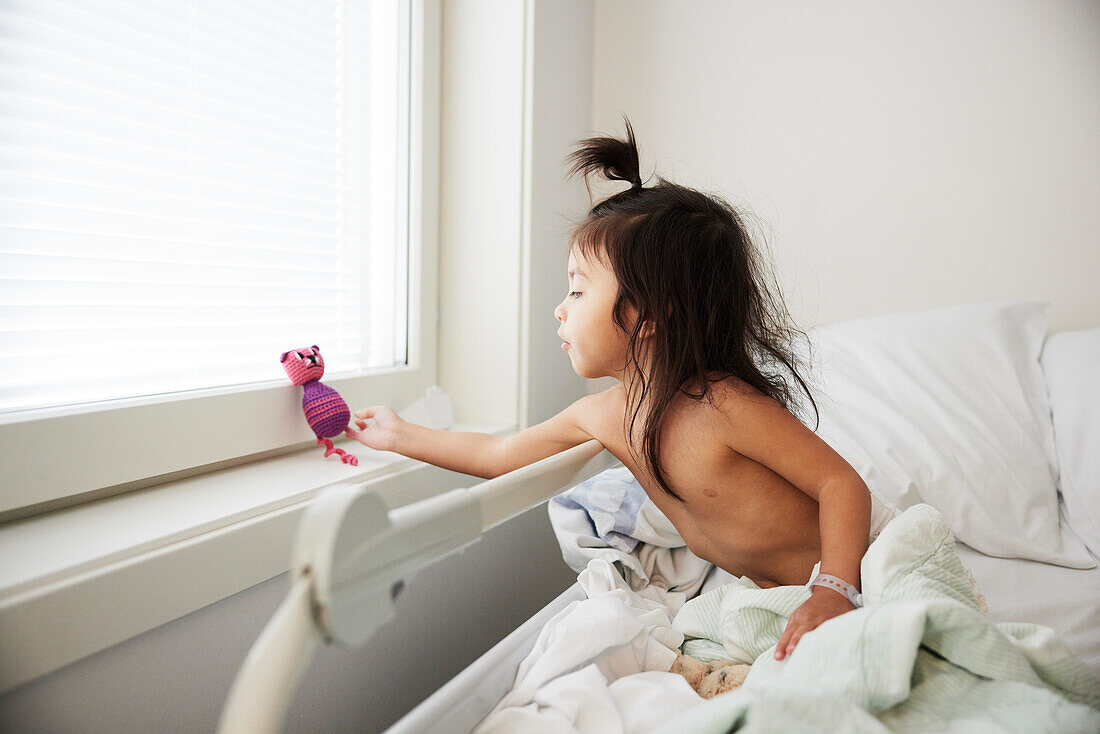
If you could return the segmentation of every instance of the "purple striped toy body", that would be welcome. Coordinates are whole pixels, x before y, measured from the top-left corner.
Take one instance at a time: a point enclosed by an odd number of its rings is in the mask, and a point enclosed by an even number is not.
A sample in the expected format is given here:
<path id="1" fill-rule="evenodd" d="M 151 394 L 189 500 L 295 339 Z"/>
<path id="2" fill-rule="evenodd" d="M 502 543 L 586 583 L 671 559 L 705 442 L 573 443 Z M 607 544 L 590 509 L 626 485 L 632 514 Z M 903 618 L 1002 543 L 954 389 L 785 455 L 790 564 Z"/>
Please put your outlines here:
<path id="1" fill-rule="evenodd" d="M 350 410 L 346 403 L 336 390 L 315 380 L 304 383 L 303 410 L 308 423 L 318 438 L 332 438 L 340 435 L 348 427 L 350 420 Z"/>

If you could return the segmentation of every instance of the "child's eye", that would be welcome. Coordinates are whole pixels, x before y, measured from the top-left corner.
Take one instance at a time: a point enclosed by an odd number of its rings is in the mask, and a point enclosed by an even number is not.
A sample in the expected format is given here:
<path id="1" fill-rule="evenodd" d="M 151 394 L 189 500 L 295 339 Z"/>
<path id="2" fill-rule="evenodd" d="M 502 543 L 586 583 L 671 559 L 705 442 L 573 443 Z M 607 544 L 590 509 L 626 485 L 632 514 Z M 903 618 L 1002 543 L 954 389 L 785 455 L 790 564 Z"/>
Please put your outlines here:
<path id="1" fill-rule="evenodd" d="M 573 291 L 568 294 L 571 297 L 575 296 L 579 296 L 581 293 L 577 291 Z"/>

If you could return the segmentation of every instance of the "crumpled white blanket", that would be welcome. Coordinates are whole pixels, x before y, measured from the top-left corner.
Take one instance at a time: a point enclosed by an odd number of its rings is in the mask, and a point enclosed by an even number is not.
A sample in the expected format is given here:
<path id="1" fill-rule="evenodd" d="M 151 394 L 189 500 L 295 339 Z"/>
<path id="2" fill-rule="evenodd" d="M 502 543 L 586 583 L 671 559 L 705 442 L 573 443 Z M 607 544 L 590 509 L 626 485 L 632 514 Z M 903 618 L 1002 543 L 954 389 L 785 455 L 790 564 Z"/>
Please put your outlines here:
<path id="1" fill-rule="evenodd" d="M 514 686 L 474 731 L 478 734 L 495 732 L 611 734 L 646 732 L 703 701 L 681 675 L 668 672 L 676 658 L 684 636 L 673 628 L 669 611 L 664 604 L 633 592 L 611 561 L 595 557 L 577 579 L 589 598 L 571 603 L 543 627 L 530 654 L 520 664 Z"/>
<path id="2" fill-rule="evenodd" d="M 690 552 L 676 529 L 652 501 L 626 467 L 616 467 L 605 471 L 552 499 L 548 504 L 548 512 L 565 561 L 574 571 L 582 572 L 592 559 L 601 559 L 617 565 L 620 575 L 629 588 L 643 597 L 665 604 L 673 615 L 689 599 L 701 591 L 704 584 L 725 583 L 734 578 Z"/>

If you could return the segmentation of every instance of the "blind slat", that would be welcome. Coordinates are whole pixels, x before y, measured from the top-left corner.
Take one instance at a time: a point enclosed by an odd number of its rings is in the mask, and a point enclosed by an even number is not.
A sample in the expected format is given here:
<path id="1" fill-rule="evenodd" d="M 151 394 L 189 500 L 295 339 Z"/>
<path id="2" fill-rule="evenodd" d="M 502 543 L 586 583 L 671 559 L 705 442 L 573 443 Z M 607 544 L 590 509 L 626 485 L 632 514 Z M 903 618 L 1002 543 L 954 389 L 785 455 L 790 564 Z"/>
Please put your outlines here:
<path id="1" fill-rule="evenodd" d="M 0 6 L 0 19 L 10 35 L 30 39 L 39 39 L 38 44 L 75 45 L 88 48 L 96 58 L 114 49 L 131 57 L 135 65 L 192 67 L 199 62 L 248 67 L 259 72 L 266 68 L 285 77 L 293 83 L 308 83 L 308 79 L 326 75 L 335 48 L 332 41 L 340 35 L 341 29 L 333 19 L 329 22 L 333 34 L 328 38 L 314 37 L 314 44 L 307 43 L 311 36 L 303 34 L 288 36 L 279 33 L 281 25 L 277 23 L 262 24 L 258 30 L 252 26 L 234 26 L 202 13 L 188 14 L 156 31 L 149 26 L 133 22 L 141 18 L 137 14 L 108 18 L 95 12 L 90 6 L 87 10 L 67 8 L 45 1 L 29 12 L 24 3 Z M 171 8 L 158 8 L 156 12 L 161 13 Z"/>
<path id="2" fill-rule="evenodd" d="M 109 138 L 97 135 L 99 130 L 86 128 L 78 131 L 15 118 L 0 118 L 0 146 L 19 151 L 23 156 L 54 155 L 77 159 L 105 168 L 126 168 L 147 176 L 164 170 L 171 175 L 204 180 L 212 177 L 231 185 L 291 194 L 305 188 L 308 193 L 299 194 L 321 199 L 333 196 L 345 185 L 366 185 L 366 174 L 346 170 L 342 180 L 337 175 L 337 160 L 325 166 L 291 162 L 230 147 L 209 145 L 205 151 L 188 150 L 186 146 L 165 147 L 174 141 L 160 135 L 153 139 Z"/>
<path id="3" fill-rule="evenodd" d="M 200 264 L 247 267 L 277 271 L 292 270 L 307 273 L 316 269 L 318 255 L 324 251 L 320 247 L 304 248 L 299 241 L 293 246 L 281 249 L 262 245 L 253 238 L 237 241 L 222 238 L 216 241 L 204 241 L 165 236 L 150 238 L 95 234 L 88 231 L 0 226 L 0 253 L 12 255 L 35 254 L 41 257 L 78 256 L 93 252 L 106 259 L 158 262 L 149 258 L 159 254 L 161 261 L 170 261 L 182 264 Z M 355 262 L 365 255 L 359 249 L 345 249 L 341 256 L 346 262 Z"/>
<path id="4" fill-rule="evenodd" d="M 253 241 L 266 241 L 275 247 L 286 249 L 303 245 L 310 246 L 312 251 L 331 246 L 339 236 L 338 225 L 334 223 L 327 232 L 308 232 L 265 227 L 257 223 L 250 225 L 242 222 L 230 223 L 200 219 L 173 219 L 117 213 L 104 210 L 73 208 L 0 198 L 0 220 L 12 226 L 39 229 L 49 229 L 56 227 L 79 229 L 95 234 L 156 238 L 165 233 L 184 235 L 190 240 L 213 242 L 227 240 L 236 242 Z"/>
<path id="5" fill-rule="evenodd" d="M 226 285 L 247 289 L 253 287 L 328 287 L 331 280 L 341 275 L 339 266 L 344 260 L 330 262 L 320 258 L 310 266 L 302 267 L 300 257 L 291 257 L 286 260 L 300 265 L 294 268 L 275 268 L 244 255 L 239 262 L 230 264 L 202 263 L 200 272 L 192 273 L 193 264 L 177 259 L 154 260 L 99 258 L 59 255 L 14 255 L 0 253 L 0 283 L 14 284 L 20 281 L 36 281 L 61 283 L 106 282 L 134 283 Z M 58 277 L 59 269 L 65 269 L 65 276 Z M 7 297 L 1 290 L 0 297 Z"/>
<path id="6" fill-rule="evenodd" d="M 6 171 L 13 175 L 26 171 L 35 173 L 32 178 L 58 179 L 81 185 L 109 184 L 121 188 L 132 186 L 142 191 L 147 191 L 162 183 L 173 190 L 186 191 L 197 198 L 246 204 L 258 210 L 274 210 L 318 217 L 318 212 L 331 210 L 337 204 L 336 193 L 324 198 L 299 189 L 294 191 L 254 186 L 251 175 L 235 180 L 217 176 L 182 175 L 148 167 L 125 166 L 96 159 L 90 159 L 49 153 L 36 149 L 17 149 L 0 143 L 0 172 Z"/>
<path id="7" fill-rule="evenodd" d="M 205 141 L 265 152 L 269 155 L 306 161 L 335 157 L 331 148 L 332 138 L 339 138 L 340 126 L 334 123 L 327 129 L 328 145 L 318 129 L 314 135 L 296 134 L 286 122 L 270 115 L 251 114 L 243 115 L 237 110 L 205 105 L 195 96 L 193 105 L 182 104 L 174 108 L 155 104 L 150 101 L 89 88 L 33 73 L 13 75 L 11 67 L 0 62 L 0 74 L 19 79 L 5 83 L 9 98 L 21 98 L 28 109 L 40 111 L 40 119 L 54 123 L 77 116 L 93 115 L 122 134 L 147 132 L 181 144 L 200 145 Z"/>
<path id="8" fill-rule="evenodd" d="M 233 351 L 251 355 L 263 352 L 276 354 L 305 345 L 304 341 L 294 342 L 293 335 L 289 340 L 283 329 L 269 324 L 255 324 L 245 330 L 236 325 L 213 326 L 197 336 L 189 326 L 168 325 L 155 329 L 134 328 L 73 330 L 59 330 L 45 334 L 38 332 L 3 332 L 19 349 L 0 356 L 0 374 L 13 375 L 21 368 L 25 370 L 26 358 L 15 352 L 33 352 L 38 360 L 90 355 L 103 348 L 107 342 L 155 347 L 175 347 L 187 349 L 208 348 Z M 338 353 L 359 341 L 353 324 L 338 328 L 330 324 L 309 324 L 309 339 L 323 340 L 327 347 L 326 352 Z M 298 330 L 303 333 L 307 327 L 299 325 Z"/>
<path id="9" fill-rule="evenodd" d="M 37 201 L 59 206 L 152 216 L 184 221 L 237 222 L 256 222 L 286 230 L 307 233 L 320 228 L 328 228 L 340 218 L 339 202 L 333 202 L 309 212 L 295 212 L 273 206 L 261 196 L 205 196 L 189 182 L 164 179 L 159 192 L 140 185 L 139 180 L 130 184 L 116 179 L 98 184 L 0 171 L 0 199 L 25 202 Z M 202 221 L 193 215 L 197 211 L 206 212 L 207 216 Z M 54 175 L 67 175 L 57 170 Z"/>
<path id="10" fill-rule="evenodd" d="M 285 302 L 288 290 L 293 292 L 297 303 L 331 304 L 334 294 L 324 281 L 290 288 L 276 284 L 243 286 L 230 283 L 174 281 L 154 282 L 57 280 L 53 281 L 30 279 L 16 281 L 0 278 L 0 305 L 12 305 L 37 308 L 70 306 L 80 308 L 140 305 L 144 309 L 156 308 L 170 311 L 177 306 L 215 310 L 225 307 L 259 309 L 282 309 L 296 307 Z"/>
<path id="11" fill-rule="evenodd" d="M 20 306 L 0 305 L 0 332 L 15 330 L 15 324 L 21 329 L 47 331 L 56 328 L 58 324 L 65 324 L 70 328 L 100 328 L 105 324 L 126 328 L 145 327 L 156 328 L 166 323 L 183 323 L 203 328 L 224 323 L 227 318 L 244 328 L 258 324 L 278 322 L 289 327 L 302 322 L 315 323 L 331 319 L 332 299 L 324 302 L 303 300 L 273 304 L 246 305 L 235 309 L 229 314 L 219 306 L 201 304 L 184 306 L 172 305 L 167 306 L 143 304 L 138 309 L 130 305 L 87 305 L 78 307 L 45 305 L 30 310 Z M 30 314 L 19 314 L 20 309 L 34 311 Z"/>
<path id="12" fill-rule="evenodd" d="M 253 79 L 241 78 L 236 69 L 218 69 L 216 73 L 181 67 L 176 74 L 165 69 L 159 74 L 117 63 L 109 65 L 103 58 L 99 63 L 91 63 L 74 49 L 67 49 L 63 52 L 26 45 L 10 39 L 4 43 L 12 58 L 19 59 L 18 63 L 7 61 L 0 69 L 0 75 L 14 79 L 26 74 L 67 80 L 78 86 L 94 91 L 124 98 L 134 103 L 155 103 L 167 109 L 178 109 L 184 104 L 221 105 L 255 111 L 280 121 L 290 121 L 309 129 L 327 129 L 334 121 L 326 115 L 325 98 L 317 88 L 327 80 L 313 80 L 288 96 L 288 85 L 284 82 L 281 88 L 274 83 L 262 84 Z M 179 96 L 180 87 L 193 86 L 196 99 Z M 241 105 L 242 100 L 246 100 L 250 106 Z"/>

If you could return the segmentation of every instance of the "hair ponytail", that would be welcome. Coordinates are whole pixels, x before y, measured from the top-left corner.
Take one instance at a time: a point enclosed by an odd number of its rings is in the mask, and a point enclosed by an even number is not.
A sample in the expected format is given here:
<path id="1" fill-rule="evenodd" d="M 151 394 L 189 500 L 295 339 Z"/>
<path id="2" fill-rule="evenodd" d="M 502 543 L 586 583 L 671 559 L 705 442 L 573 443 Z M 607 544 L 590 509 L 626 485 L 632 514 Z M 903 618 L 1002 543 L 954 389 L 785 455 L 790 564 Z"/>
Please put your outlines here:
<path id="1" fill-rule="evenodd" d="M 577 143 L 580 147 L 567 157 L 567 161 L 572 161 L 573 165 L 568 175 L 583 173 L 587 187 L 588 175 L 594 171 L 599 171 L 608 180 L 622 180 L 632 184 L 632 190 L 642 188 L 638 150 L 635 137 L 629 121 L 624 114 L 627 134 L 627 140 L 604 136 L 588 138 Z"/>

